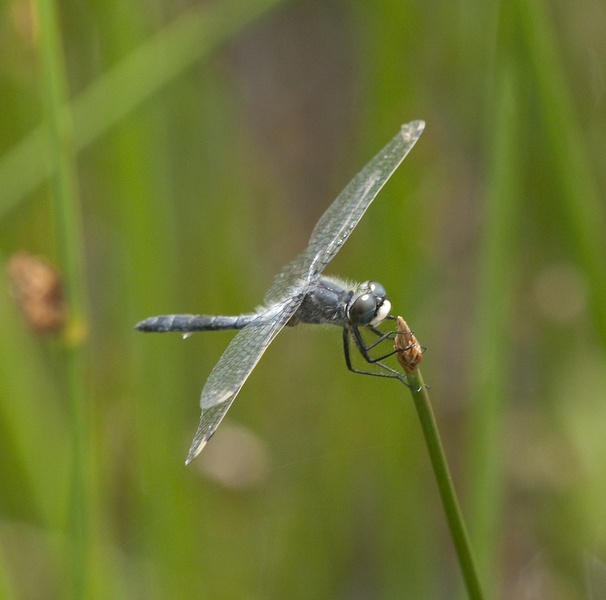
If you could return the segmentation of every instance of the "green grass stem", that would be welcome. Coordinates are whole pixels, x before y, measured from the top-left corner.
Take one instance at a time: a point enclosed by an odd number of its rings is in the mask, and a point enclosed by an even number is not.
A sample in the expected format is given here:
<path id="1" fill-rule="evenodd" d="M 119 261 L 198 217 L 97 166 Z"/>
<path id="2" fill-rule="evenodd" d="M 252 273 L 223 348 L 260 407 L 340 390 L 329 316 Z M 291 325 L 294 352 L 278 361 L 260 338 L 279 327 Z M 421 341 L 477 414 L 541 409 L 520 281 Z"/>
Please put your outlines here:
<path id="1" fill-rule="evenodd" d="M 436 422 L 431 405 L 427 388 L 424 383 L 420 371 L 407 374 L 407 380 L 409 384 L 427 447 L 448 524 L 470 600 L 483 600 L 480 583 L 468 535 L 457 499 L 456 494 L 444 452 Z"/>
<path id="2" fill-rule="evenodd" d="M 87 323 L 86 292 L 84 272 L 84 247 L 78 191 L 71 117 L 67 102 L 67 84 L 61 36 L 54 0 L 37 0 L 40 31 L 41 79 L 43 100 L 48 129 L 47 156 L 50 174 L 50 193 L 55 241 L 59 258 L 68 310 L 68 318 L 64 338 L 65 345 L 66 393 L 68 400 L 72 460 L 67 530 L 67 557 L 70 573 L 71 597 L 86 598 L 86 571 L 89 560 L 88 547 L 88 486 L 87 481 L 88 463 L 86 409 L 83 345 L 85 340 Z"/>
<path id="3" fill-rule="evenodd" d="M 512 68 L 503 67 L 497 75 L 493 116 L 493 129 L 489 134 L 490 161 L 483 215 L 484 226 L 478 288 L 478 312 L 473 354 L 476 358 L 471 376 L 472 399 L 469 414 L 467 470 L 469 474 L 469 505 L 472 527 L 471 532 L 478 555 L 484 585 L 493 590 L 497 585 L 494 566 L 499 553 L 498 534 L 502 513 L 503 483 L 503 415 L 509 377 L 509 364 L 512 358 L 508 346 L 512 309 L 512 272 L 516 259 L 516 228 L 519 222 L 519 196 L 517 173 L 520 167 L 521 156 L 518 146 L 520 127 L 516 73 Z"/>

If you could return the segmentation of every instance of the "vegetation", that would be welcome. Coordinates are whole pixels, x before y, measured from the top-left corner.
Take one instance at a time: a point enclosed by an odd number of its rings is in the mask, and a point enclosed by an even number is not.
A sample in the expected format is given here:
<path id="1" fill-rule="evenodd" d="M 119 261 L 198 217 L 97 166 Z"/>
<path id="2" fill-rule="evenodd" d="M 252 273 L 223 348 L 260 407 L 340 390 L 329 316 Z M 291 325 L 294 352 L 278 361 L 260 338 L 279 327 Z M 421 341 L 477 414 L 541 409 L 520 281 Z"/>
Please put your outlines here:
<path id="1" fill-rule="evenodd" d="M 604 191 L 606 123 L 604 5 L 597 0 L 569 4 L 532 0 L 457 3 L 231 0 L 195 4 L 186 2 L 7 0 L 0 8 L 0 430 L 0 597 L 8 600 L 70 598 L 174 599 L 464 598 L 465 588 L 413 402 L 398 381 L 353 375 L 344 367 L 340 332 L 299 326 L 281 333 L 264 356 L 212 441 L 187 469 L 183 464 L 200 416 L 197 399 L 207 376 L 231 338 L 230 334 L 144 335 L 132 329 L 143 317 L 173 313 L 239 314 L 257 307 L 277 270 L 304 248 L 315 221 L 347 182 L 408 120 L 425 119 L 425 132 L 328 269 L 330 274 L 380 281 L 425 348 L 423 368 L 486 598 L 598 599 L 606 594 L 606 241 Z M 28 325 L 23 313 L 46 281 L 54 318 Z M 57 271 L 63 283 L 68 312 L 55 294 Z"/>

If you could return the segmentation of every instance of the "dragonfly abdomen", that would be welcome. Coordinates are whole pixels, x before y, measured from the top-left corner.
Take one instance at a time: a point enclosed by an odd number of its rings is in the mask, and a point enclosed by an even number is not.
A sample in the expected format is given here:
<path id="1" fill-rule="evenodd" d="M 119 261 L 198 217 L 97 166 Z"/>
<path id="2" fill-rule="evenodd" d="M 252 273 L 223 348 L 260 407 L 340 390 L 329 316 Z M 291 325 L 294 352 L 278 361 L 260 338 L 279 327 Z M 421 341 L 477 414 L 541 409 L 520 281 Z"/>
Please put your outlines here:
<path id="1" fill-rule="evenodd" d="M 222 316 L 190 315 L 164 315 L 149 318 L 138 323 L 134 328 L 138 330 L 148 332 L 186 332 L 242 329 L 256 318 L 258 315 Z"/>

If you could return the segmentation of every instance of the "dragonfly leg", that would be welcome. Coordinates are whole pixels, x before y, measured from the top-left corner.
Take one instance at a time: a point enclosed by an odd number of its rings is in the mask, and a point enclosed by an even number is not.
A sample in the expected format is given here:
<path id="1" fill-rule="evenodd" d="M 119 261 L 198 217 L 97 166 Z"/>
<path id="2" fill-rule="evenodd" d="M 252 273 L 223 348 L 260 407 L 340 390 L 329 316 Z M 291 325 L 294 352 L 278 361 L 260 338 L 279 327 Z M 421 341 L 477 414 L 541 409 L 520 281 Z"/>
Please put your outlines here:
<path id="1" fill-rule="evenodd" d="M 377 372 L 361 370 L 354 367 L 351 361 L 349 339 L 349 328 L 343 328 L 343 334 L 344 354 L 347 367 L 351 372 L 362 374 L 381 377 L 393 378 L 401 380 L 407 386 L 405 375 L 379 361 L 383 358 L 373 359 L 369 355 L 367 350 L 359 333 L 355 327 L 353 329 L 359 337 L 359 341 L 354 332 L 354 341 L 358 349 L 366 361 L 372 364 L 376 364 L 387 372 Z M 387 355 L 388 357 L 396 352 L 395 351 Z"/>
<path id="2" fill-rule="evenodd" d="M 352 327 L 351 329 L 354 340 L 359 351 L 365 360 L 369 363 L 377 363 L 397 353 L 395 349 L 384 355 L 374 358 L 370 356 L 369 351 L 375 348 L 379 344 L 388 339 L 391 340 L 395 339 L 393 335 L 398 332 L 391 332 L 384 333 L 377 329 L 373 328 L 368 328 L 380 338 L 371 344 L 366 344 L 366 343 L 357 327 Z"/>

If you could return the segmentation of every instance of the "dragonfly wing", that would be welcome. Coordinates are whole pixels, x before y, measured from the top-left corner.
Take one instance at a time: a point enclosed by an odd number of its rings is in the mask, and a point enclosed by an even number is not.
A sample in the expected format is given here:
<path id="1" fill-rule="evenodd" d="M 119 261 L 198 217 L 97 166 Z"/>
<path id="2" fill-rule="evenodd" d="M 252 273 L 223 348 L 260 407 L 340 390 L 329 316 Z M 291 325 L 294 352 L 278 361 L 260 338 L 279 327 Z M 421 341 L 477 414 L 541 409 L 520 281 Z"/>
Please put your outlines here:
<path id="1" fill-rule="evenodd" d="M 272 306 L 263 312 L 235 336 L 213 369 L 203 389 L 200 403 L 202 410 L 200 422 L 186 461 L 186 465 L 195 458 L 215 431 L 248 377 L 271 342 L 290 319 L 302 303 L 304 291 L 294 289 L 287 300 Z"/>
<path id="2" fill-rule="evenodd" d="M 307 249 L 285 266 L 275 278 L 266 295 L 265 302 L 277 301 L 283 298 L 287 290 L 301 279 L 306 282 L 323 271 L 348 238 L 377 194 L 414 145 L 424 129 L 425 124 L 422 120 L 403 125 L 400 131 L 354 178 L 339 195 L 318 221 L 311 235 Z"/>
<path id="3" fill-rule="evenodd" d="M 309 270 L 313 273 L 320 273 L 340 249 L 352 232 L 375 197 L 417 141 L 425 126 L 424 121 L 414 121 L 403 126 L 398 134 L 356 175 L 322 216 L 313 230 L 308 247 L 310 261 Z"/>

